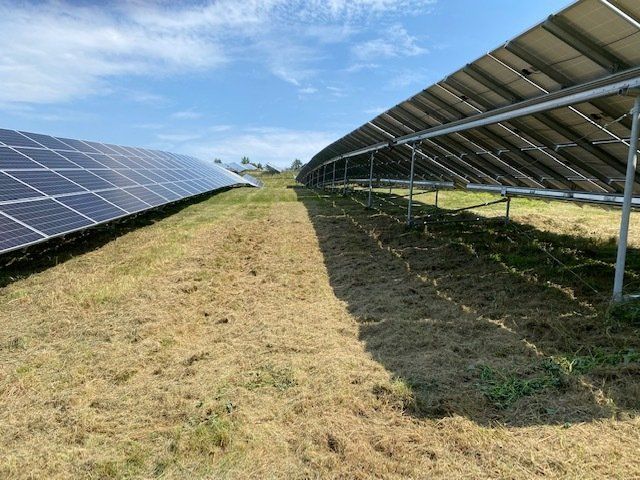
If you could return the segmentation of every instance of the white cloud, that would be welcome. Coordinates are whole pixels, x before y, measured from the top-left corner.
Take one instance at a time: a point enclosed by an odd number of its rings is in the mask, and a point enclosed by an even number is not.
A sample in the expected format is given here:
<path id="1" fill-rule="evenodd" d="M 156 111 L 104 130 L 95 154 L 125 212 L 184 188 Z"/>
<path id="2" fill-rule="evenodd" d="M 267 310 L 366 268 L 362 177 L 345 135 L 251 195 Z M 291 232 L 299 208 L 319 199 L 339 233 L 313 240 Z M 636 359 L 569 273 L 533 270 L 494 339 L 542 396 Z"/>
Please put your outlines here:
<path id="1" fill-rule="evenodd" d="M 357 44 L 352 47 L 352 53 L 361 60 L 372 60 L 382 58 L 412 56 L 420 55 L 428 52 L 427 49 L 418 45 L 416 37 L 409 35 L 405 28 L 400 25 L 394 25 L 385 32 L 385 36 Z"/>
<path id="2" fill-rule="evenodd" d="M 364 110 L 364 113 L 371 115 L 376 115 L 376 116 L 382 113 L 388 109 L 389 108 L 383 107 L 374 107 Z"/>
<path id="3" fill-rule="evenodd" d="M 243 0 L 212 0 L 186 5 L 181 3 L 136 1 L 89 6 L 57 0 L 30 3 L 16 0 L 0 0 L 0 104 L 11 102 L 46 103 L 63 102 L 90 95 L 114 93 L 112 79 L 131 75 L 152 78 L 171 75 L 183 75 L 220 68 L 236 59 L 260 64 L 272 74 L 298 88 L 318 71 L 316 64 L 323 59 L 322 45 L 347 41 L 374 17 L 389 19 L 413 10 L 427 8 L 435 0 Z M 359 45 L 356 49 L 357 55 L 365 57 L 376 52 L 392 53 L 381 38 Z M 419 54 L 423 49 L 399 26 L 394 32 L 407 54 Z M 149 103 L 163 100 L 144 92 L 131 100 Z"/>
<path id="4" fill-rule="evenodd" d="M 337 133 L 321 131 L 296 130 L 270 127 L 249 127 L 242 129 L 230 129 L 228 133 L 219 132 L 218 135 L 208 135 L 198 131 L 192 135 L 171 133 L 158 135 L 159 143 L 154 147 L 193 155 L 204 160 L 219 158 L 226 162 L 237 161 L 243 156 L 247 156 L 253 161 L 263 163 L 270 163 L 281 166 L 289 166 L 295 158 L 300 158 L 304 163 L 315 154 L 338 137 Z"/>
<path id="5" fill-rule="evenodd" d="M 300 88 L 298 91 L 299 94 L 304 95 L 310 95 L 316 93 L 317 93 L 318 89 L 314 87 L 308 86 L 309 87 Z"/>
<path id="6" fill-rule="evenodd" d="M 424 84 L 427 78 L 427 76 L 425 72 L 421 70 L 411 69 L 405 69 L 398 72 L 390 78 L 387 84 L 387 89 L 395 90 L 408 87 L 409 86 L 417 84 Z"/>
<path id="7" fill-rule="evenodd" d="M 186 110 L 174 112 L 171 116 L 173 118 L 183 120 L 198 119 L 202 117 L 204 115 L 201 113 L 196 111 L 189 109 L 191 110 Z"/>

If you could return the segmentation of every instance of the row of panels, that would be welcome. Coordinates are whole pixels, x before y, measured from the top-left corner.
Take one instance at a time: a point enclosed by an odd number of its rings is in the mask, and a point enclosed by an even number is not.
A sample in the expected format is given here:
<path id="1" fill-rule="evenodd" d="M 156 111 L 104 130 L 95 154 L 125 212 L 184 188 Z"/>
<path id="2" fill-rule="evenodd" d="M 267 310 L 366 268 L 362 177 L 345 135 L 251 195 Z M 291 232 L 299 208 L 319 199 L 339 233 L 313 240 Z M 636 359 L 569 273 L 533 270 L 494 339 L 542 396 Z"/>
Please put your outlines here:
<path id="1" fill-rule="evenodd" d="M 640 75 L 640 3 L 636 0 L 579 0 L 520 35 L 372 119 L 316 154 L 300 173 L 298 180 L 309 181 L 309 173 L 326 163 L 339 160 L 353 152 L 377 145 L 384 145 L 375 153 L 374 176 L 388 176 L 395 170 L 404 177 L 410 174 L 411 148 L 407 144 L 384 148 L 396 140 L 484 114 L 502 108 L 617 75 L 636 80 Z M 599 193 L 619 193 L 623 191 L 633 97 L 618 95 L 594 100 L 453 133 L 433 136 L 420 142 L 419 169 L 428 179 L 453 181 L 462 189 L 468 184 L 482 184 L 585 191 Z M 636 175 L 636 191 L 640 193 L 640 175 Z"/>
<path id="2" fill-rule="evenodd" d="M 39 134 L 0 129 L 0 254 L 23 247 L 190 197 L 224 188 L 248 184 L 241 177 L 216 165 L 210 165 L 192 157 L 160 151 L 60 138 Z"/>

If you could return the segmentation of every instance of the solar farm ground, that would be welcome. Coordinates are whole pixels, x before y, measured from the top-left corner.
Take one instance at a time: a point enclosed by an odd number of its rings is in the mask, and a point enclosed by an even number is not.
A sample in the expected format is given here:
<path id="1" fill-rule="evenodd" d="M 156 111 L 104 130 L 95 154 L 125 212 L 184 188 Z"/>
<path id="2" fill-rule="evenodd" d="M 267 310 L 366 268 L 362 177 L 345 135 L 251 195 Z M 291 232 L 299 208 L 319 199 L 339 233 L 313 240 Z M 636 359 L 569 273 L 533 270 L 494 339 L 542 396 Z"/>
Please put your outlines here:
<path id="1" fill-rule="evenodd" d="M 375 202 L 385 211 L 364 211 L 360 192 L 349 198 L 322 195 L 294 186 L 290 175 L 264 177 L 266 189 L 237 189 L 170 211 L 171 215 L 148 214 L 132 224 L 94 234 L 41 260 L 4 267 L 0 282 L 0 478 L 606 478 L 639 477 L 640 340 L 634 308 L 610 313 L 606 304 L 612 279 L 618 213 L 591 207 L 516 199 L 511 207 L 515 223 L 448 224 L 420 233 L 407 232 L 394 218 L 403 200 L 380 190 Z M 640 288 L 640 230 L 634 222 L 629 260 L 629 289 Z M 441 206 L 452 208 L 490 197 L 457 192 L 442 192 Z M 499 216 L 503 204 L 477 212 Z M 417 196 L 428 205 L 433 194 Z"/>

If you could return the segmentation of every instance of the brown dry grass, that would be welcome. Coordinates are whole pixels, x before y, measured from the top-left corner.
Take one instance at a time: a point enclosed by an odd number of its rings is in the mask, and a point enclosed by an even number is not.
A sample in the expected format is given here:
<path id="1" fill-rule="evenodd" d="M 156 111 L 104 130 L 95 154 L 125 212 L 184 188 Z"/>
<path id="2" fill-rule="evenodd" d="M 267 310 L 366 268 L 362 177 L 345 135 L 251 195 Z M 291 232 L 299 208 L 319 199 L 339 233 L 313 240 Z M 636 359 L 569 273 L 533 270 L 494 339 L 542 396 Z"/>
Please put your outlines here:
<path id="1" fill-rule="evenodd" d="M 499 250 L 503 237 L 500 228 L 487 236 L 473 228 L 457 227 L 420 235 L 407 233 L 387 216 L 365 211 L 351 199 L 319 197 L 306 190 L 286 188 L 291 178 L 269 178 L 266 190 L 236 190 L 220 194 L 53 267 L 15 281 L 0 291 L 0 478 L 356 478 L 590 478 L 639 476 L 640 421 L 636 417 L 640 395 L 638 362 L 629 352 L 638 347 L 637 332 L 624 324 L 608 328 L 600 297 L 583 291 L 570 282 L 550 284 L 551 268 L 522 267 L 516 260 L 530 253 Z M 628 362 L 597 363 L 580 374 L 548 369 L 547 359 L 587 358 L 586 352 L 627 352 Z M 612 214 L 588 208 L 580 222 L 599 243 L 578 246 L 609 253 L 602 217 L 612 223 Z M 530 223 L 556 233 L 571 233 L 562 222 L 550 226 L 544 208 L 522 202 L 521 209 Z M 552 379 L 498 407 L 501 390 L 541 378 Z M 571 238 L 553 237 L 561 246 L 571 245 Z M 450 193 L 448 204 L 464 200 Z M 497 248 L 505 258 L 493 257 Z"/>

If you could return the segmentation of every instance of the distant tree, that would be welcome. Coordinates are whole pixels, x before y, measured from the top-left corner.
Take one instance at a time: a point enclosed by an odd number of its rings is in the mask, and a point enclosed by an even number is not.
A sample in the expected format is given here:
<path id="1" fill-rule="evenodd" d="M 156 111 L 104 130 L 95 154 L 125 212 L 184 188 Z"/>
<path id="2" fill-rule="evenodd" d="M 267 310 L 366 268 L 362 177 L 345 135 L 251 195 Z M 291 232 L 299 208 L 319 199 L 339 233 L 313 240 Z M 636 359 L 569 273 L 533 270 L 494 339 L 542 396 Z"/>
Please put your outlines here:
<path id="1" fill-rule="evenodd" d="M 241 160 L 241 164 L 245 165 L 250 163 L 250 159 L 248 157 L 244 156 L 243 156 Z"/>
<path id="2" fill-rule="evenodd" d="M 302 167 L 302 162 L 298 159 L 296 158 L 292 163 L 290 169 L 296 171 L 301 169 Z"/>
<path id="3" fill-rule="evenodd" d="M 259 162 L 256 164 L 255 165 L 258 169 L 262 169 L 262 164 Z"/>
<path id="4" fill-rule="evenodd" d="M 217 158 L 215 158 L 214 161 L 214 163 L 219 164 L 223 163 L 222 162 L 221 159 Z"/>

